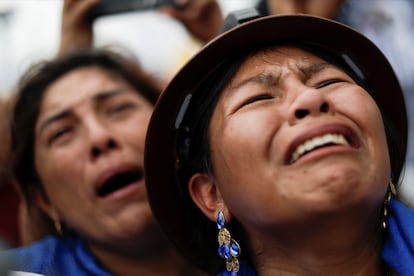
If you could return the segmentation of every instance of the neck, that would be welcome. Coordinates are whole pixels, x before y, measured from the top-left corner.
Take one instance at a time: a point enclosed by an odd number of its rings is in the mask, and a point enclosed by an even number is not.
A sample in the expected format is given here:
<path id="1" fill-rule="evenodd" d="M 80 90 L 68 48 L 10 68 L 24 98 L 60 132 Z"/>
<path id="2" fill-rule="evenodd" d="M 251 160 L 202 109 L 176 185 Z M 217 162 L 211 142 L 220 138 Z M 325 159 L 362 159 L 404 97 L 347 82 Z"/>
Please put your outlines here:
<path id="1" fill-rule="evenodd" d="M 250 235 L 254 237 L 265 237 L 261 239 L 255 239 L 251 241 L 253 249 L 253 258 L 258 274 L 262 276 L 273 275 L 386 275 L 386 270 L 381 260 L 382 235 L 376 214 L 369 217 L 373 219 L 358 219 L 354 216 L 345 215 L 341 218 L 336 214 L 335 218 L 320 218 L 307 221 L 288 227 L 277 227 L 271 233 Z"/>

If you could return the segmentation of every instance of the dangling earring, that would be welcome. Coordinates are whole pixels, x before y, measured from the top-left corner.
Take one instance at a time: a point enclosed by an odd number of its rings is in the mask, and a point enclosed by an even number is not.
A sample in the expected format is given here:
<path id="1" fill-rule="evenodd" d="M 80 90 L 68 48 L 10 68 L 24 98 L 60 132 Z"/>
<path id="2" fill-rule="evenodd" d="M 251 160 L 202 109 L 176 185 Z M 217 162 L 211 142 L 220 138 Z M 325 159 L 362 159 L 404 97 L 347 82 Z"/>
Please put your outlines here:
<path id="1" fill-rule="evenodd" d="M 56 210 L 53 210 L 50 216 L 51 216 L 52 222 L 53 220 L 54 227 L 58 236 L 63 236 L 63 232 L 59 217 L 59 216 Z"/>
<path id="2" fill-rule="evenodd" d="M 396 189 L 391 177 L 389 184 L 387 192 L 384 200 L 383 205 L 381 220 L 381 228 L 384 232 L 385 231 L 387 227 L 387 223 L 386 221 L 388 214 L 388 210 L 390 203 L 391 200 L 393 196 L 396 196 Z"/>
<path id="3" fill-rule="evenodd" d="M 63 233 L 61 224 L 59 220 L 57 219 L 55 220 L 53 220 L 54 226 L 56 231 L 59 236 L 63 236 Z"/>
<path id="4" fill-rule="evenodd" d="M 218 236 L 218 244 L 219 242 L 218 252 L 220 257 L 226 260 L 226 267 L 227 271 L 234 273 L 235 276 L 241 267 L 237 258 L 240 254 L 241 250 L 239 245 L 231 236 L 229 231 L 225 227 L 225 220 L 224 215 L 222 211 L 220 211 L 217 216 L 217 226 L 219 231 Z"/>

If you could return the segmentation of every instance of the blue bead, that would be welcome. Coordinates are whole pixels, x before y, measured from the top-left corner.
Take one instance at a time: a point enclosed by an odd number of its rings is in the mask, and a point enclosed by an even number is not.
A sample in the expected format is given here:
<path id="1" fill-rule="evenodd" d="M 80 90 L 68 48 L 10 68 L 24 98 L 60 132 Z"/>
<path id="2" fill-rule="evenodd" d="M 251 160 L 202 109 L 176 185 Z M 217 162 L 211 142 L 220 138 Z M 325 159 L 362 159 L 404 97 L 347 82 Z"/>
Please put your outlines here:
<path id="1" fill-rule="evenodd" d="M 232 238 L 230 245 L 230 249 L 229 249 L 232 256 L 234 257 L 238 257 L 240 253 L 241 250 L 239 244 L 233 239 Z"/>
<path id="2" fill-rule="evenodd" d="M 224 244 L 224 245 L 218 247 L 218 252 L 220 257 L 225 259 L 228 260 L 229 260 L 231 256 L 230 254 L 230 250 L 228 246 Z"/>
<path id="3" fill-rule="evenodd" d="M 222 229 L 224 227 L 225 223 L 224 216 L 222 212 L 220 211 L 217 216 L 217 225 L 218 229 Z"/>

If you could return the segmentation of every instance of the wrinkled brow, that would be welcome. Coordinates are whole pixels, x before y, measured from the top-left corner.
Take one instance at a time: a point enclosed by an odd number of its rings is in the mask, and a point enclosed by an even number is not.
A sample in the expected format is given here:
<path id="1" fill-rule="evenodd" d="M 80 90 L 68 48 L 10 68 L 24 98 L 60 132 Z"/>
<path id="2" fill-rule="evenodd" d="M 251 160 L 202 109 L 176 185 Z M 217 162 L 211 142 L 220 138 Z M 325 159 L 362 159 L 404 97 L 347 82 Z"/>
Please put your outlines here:
<path id="1" fill-rule="evenodd" d="M 41 134 L 47 127 L 53 123 L 63 119 L 66 118 L 72 114 L 72 109 L 68 108 L 48 117 L 48 118 L 43 121 L 39 129 L 39 133 Z M 99 102 L 103 102 L 113 97 L 129 92 L 129 90 L 125 89 L 117 89 L 113 90 L 103 91 L 101 92 L 96 94 L 91 100 L 95 103 L 93 104 L 98 104 Z"/>
<path id="2" fill-rule="evenodd" d="M 253 84 L 258 84 L 262 86 L 267 87 L 275 85 L 280 82 L 281 78 L 281 72 L 277 70 L 261 73 L 260 73 L 249 78 L 242 80 L 242 81 L 230 86 L 229 89 L 230 91 L 234 91 L 246 85 Z M 303 75 L 305 79 L 310 77 L 318 73 L 319 73 L 328 68 L 337 68 L 337 67 L 327 62 L 319 62 L 317 63 L 300 63 L 295 65 L 301 75 Z"/>
<path id="3" fill-rule="evenodd" d="M 256 75 L 246 79 L 236 84 L 229 87 L 233 91 L 250 84 L 258 84 L 264 86 L 268 86 L 276 84 L 280 81 L 281 75 L 280 71 L 276 73 L 274 72 L 266 72 L 264 73 L 260 73 Z"/>
<path id="4" fill-rule="evenodd" d="M 330 63 L 326 62 L 320 62 L 318 63 L 300 64 L 297 66 L 298 70 L 302 73 L 305 78 L 309 78 L 314 75 L 328 68 L 337 68 L 337 67 Z"/>

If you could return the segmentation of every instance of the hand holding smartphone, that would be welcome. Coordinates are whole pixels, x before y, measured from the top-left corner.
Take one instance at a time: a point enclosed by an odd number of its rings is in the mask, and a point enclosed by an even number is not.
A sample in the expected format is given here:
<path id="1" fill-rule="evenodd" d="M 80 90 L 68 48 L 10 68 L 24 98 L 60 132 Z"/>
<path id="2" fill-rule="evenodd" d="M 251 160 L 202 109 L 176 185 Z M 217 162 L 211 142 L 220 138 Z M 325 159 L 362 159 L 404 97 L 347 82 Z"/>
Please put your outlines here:
<path id="1" fill-rule="evenodd" d="M 164 6 L 170 6 L 174 7 L 176 0 L 101 0 L 96 6 L 92 8 L 89 14 L 92 20 L 98 17 L 115 14 L 134 11 L 155 9 Z"/>

